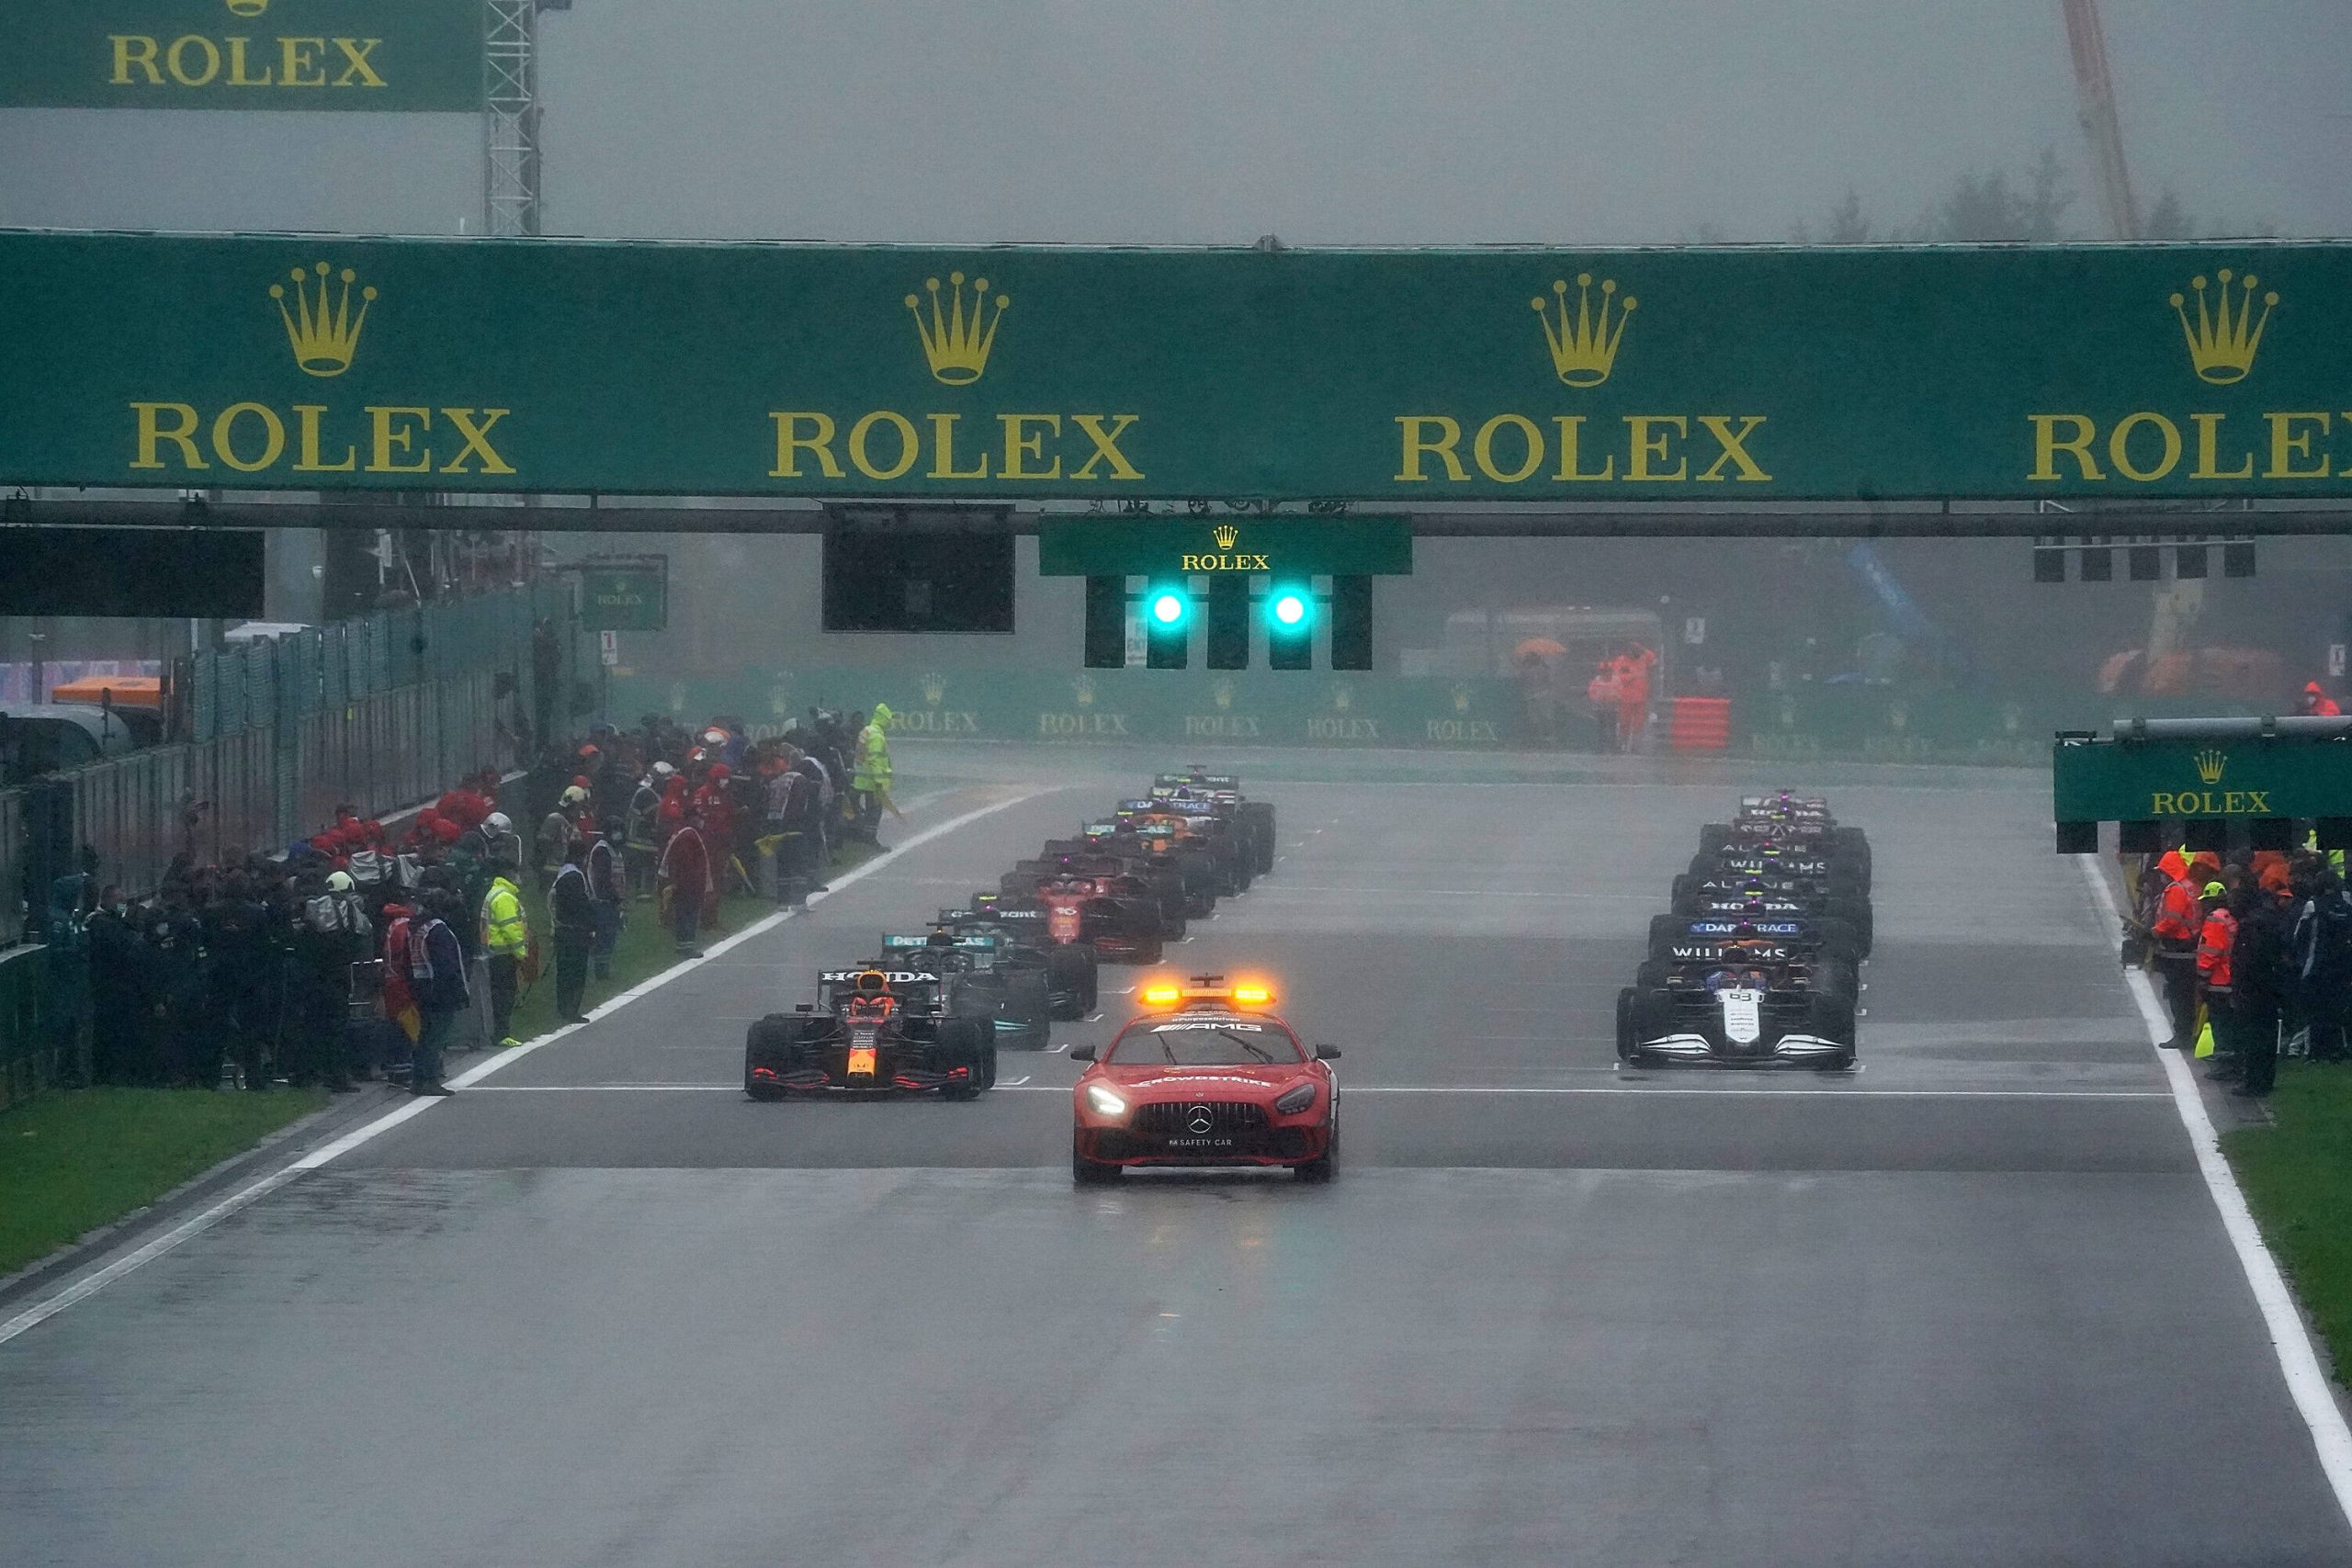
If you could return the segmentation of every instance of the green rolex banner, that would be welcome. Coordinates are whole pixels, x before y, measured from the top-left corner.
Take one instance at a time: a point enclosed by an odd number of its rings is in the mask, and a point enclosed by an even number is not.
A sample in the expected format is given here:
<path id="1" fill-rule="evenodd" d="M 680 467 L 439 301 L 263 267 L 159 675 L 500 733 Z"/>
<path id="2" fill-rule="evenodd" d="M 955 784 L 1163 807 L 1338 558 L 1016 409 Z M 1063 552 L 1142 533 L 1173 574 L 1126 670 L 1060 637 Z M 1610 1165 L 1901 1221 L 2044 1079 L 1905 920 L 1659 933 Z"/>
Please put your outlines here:
<path id="1" fill-rule="evenodd" d="M 0 107 L 134 107 L 138 108 L 476 111 L 484 104 L 483 0 L 8 0 L 6 46 L 0 46 Z"/>

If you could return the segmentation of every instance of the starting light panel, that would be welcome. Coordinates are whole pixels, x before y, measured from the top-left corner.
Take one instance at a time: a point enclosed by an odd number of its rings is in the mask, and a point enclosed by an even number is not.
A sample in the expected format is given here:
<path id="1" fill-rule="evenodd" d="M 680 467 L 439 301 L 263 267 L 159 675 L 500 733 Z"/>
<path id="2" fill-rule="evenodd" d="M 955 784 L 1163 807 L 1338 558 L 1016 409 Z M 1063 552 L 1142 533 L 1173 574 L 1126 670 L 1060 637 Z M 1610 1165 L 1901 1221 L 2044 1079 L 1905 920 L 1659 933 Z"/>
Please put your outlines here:
<path id="1" fill-rule="evenodd" d="M 1330 668 L 1335 671 L 1369 671 L 1374 668 L 1372 630 L 1373 612 L 1373 578 L 1363 575 L 1334 576 L 1331 605 Z"/>
<path id="2" fill-rule="evenodd" d="M 1275 670 L 1310 670 L 1313 666 L 1315 598 L 1310 587 L 1298 583 L 1278 583 L 1270 590 L 1265 602 L 1269 668 Z"/>
<path id="3" fill-rule="evenodd" d="M 1084 618 L 1084 666 L 1091 669 L 1124 667 L 1125 660 L 1126 584 L 1123 576 L 1087 577 Z"/>
<path id="4" fill-rule="evenodd" d="M 1189 590 L 1182 584 L 1155 583 L 1147 589 L 1144 602 L 1148 667 L 1154 669 L 1184 669 L 1188 665 L 1191 626 Z"/>
<path id="5" fill-rule="evenodd" d="M 1250 667 L 1250 643 L 1249 578 L 1241 573 L 1221 573 L 1210 578 L 1207 593 L 1205 665 L 1211 670 L 1241 670 Z"/>

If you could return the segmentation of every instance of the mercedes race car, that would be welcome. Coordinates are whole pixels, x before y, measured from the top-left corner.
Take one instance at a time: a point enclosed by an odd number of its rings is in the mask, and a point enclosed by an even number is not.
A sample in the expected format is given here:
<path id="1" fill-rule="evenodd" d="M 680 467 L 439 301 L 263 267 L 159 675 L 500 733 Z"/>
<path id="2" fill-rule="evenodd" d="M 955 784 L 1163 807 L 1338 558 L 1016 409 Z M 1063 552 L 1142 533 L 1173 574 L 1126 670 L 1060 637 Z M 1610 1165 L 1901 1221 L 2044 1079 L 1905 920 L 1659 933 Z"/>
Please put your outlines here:
<path id="1" fill-rule="evenodd" d="M 996 1080 L 996 1044 L 983 1021 L 954 1014 L 945 1008 L 946 976 L 924 963 L 890 961 L 859 968 L 828 971 L 820 976 L 820 1000 L 754 1021 L 746 1034 L 745 1090 L 755 1100 L 777 1100 L 790 1094 L 828 1091 L 937 1092 L 947 1099 L 971 1100 Z"/>
<path id="2" fill-rule="evenodd" d="M 916 964 L 941 976 L 945 988 L 945 1011 L 980 1022 L 999 1047 L 1042 1050 L 1048 1046 L 1052 1009 L 1043 954 L 1021 948 L 1001 931 L 963 931 L 937 925 L 926 936 L 885 935 L 883 955 L 889 962 Z"/>
<path id="3" fill-rule="evenodd" d="M 1773 942 L 1748 938 L 1719 943 L 1684 943 L 1668 960 L 1645 963 L 1634 985 L 1619 992 L 1616 1022 L 1618 1055 L 1628 1065 L 1669 1060 L 1731 1066 L 1799 1064 L 1827 1069 L 1851 1067 L 1857 1055 L 1856 1001 L 1849 978 Z"/>
<path id="4" fill-rule="evenodd" d="M 978 892 L 968 908 L 940 910 L 935 923 L 961 934 L 999 933 L 1022 953 L 1035 954 L 1042 964 L 1053 1019 L 1068 1021 L 1084 1018 L 1095 1009 L 1098 987 L 1098 958 L 1092 948 L 1082 940 L 1082 914 L 1057 920 L 1053 911 L 1033 901 L 1008 901 L 999 893 Z"/>
<path id="5" fill-rule="evenodd" d="M 1105 1047 L 1079 1046 L 1070 1055 L 1087 1067 L 1073 1089 L 1072 1179 L 1080 1185 L 1112 1179 L 1130 1166 L 1288 1166 L 1305 1181 L 1329 1181 L 1337 1169 L 1339 1084 L 1329 1064 L 1341 1054 L 1336 1046 L 1306 1046 L 1272 1010 L 1275 999 L 1266 986 L 1201 975 L 1183 986 L 1171 979 L 1149 981 L 1140 989 L 1145 1010 Z"/>

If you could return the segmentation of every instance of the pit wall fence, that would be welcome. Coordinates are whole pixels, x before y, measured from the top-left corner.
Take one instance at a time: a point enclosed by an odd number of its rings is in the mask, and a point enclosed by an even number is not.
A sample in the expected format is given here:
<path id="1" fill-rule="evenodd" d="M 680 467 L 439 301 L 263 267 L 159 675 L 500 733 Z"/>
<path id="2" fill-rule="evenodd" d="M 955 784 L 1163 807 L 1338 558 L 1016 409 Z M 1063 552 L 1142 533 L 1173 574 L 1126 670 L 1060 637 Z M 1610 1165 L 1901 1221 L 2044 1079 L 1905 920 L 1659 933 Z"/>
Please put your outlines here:
<path id="1" fill-rule="evenodd" d="M 188 738 L 0 792 L 0 1105 L 70 1071 L 70 1044 L 46 1027 L 40 939 L 51 882 L 72 870 L 76 845 L 97 850 L 101 879 L 140 897 L 154 890 L 177 852 L 211 863 L 255 851 L 274 853 L 331 824 L 338 804 L 380 818 L 431 799 L 476 768 L 525 766 L 524 738 L 548 726 L 568 726 L 591 691 L 584 678 L 596 668 L 593 641 L 580 634 L 569 583 L 552 582 L 387 612 L 196 655 L 174 670 L 174 729 Z M 534 628 L 544 620 L 549 635 L 535 643 Z"/>

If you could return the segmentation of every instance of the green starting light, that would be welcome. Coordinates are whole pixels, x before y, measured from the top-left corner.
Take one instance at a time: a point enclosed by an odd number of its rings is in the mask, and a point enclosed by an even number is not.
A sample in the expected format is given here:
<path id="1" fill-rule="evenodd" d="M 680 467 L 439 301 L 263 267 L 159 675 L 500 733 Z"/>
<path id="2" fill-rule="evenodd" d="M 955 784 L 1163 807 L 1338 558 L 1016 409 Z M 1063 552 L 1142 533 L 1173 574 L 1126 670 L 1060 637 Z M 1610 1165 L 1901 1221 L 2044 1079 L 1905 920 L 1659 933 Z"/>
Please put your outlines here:
<path id="1" fill-rule="evenodd" d="M 1148 585 L 1143 598 L 1147 667 L 1154 669 L 1184 669 L 1188 664 L 1191 636 L 1191 598 L 1184 587 L 1163 582 Z"/>
<path id="2" fill-rule="evenodd" d="M 1315 599 L 1311 588 L 1295 583 L 1273 585 L 1266 598 L 1268 664 L 1272 670 L 1306 670 L 1313 668 L 1314 620 Z"/>
<path id="3" fill-rule="evenodd" d="M 1154 594 L 1150 599 L 1149 611 L 1154 621 L 1164 626 L 1171 626 L 1182 621 L 1187 606 L 1183 596 L 1172 591 L 1163 591 Z"/>
<path id="4" fill-rule="evenodd" d="M 1307 598 L 1297 592 L 1283 592 L 1274 596 L 1272 604 L 1272 615 L 1276 624 L 1286 628 L 1294 628 L 1302 625 L 1306 619 L 1309 613 Z"/>

